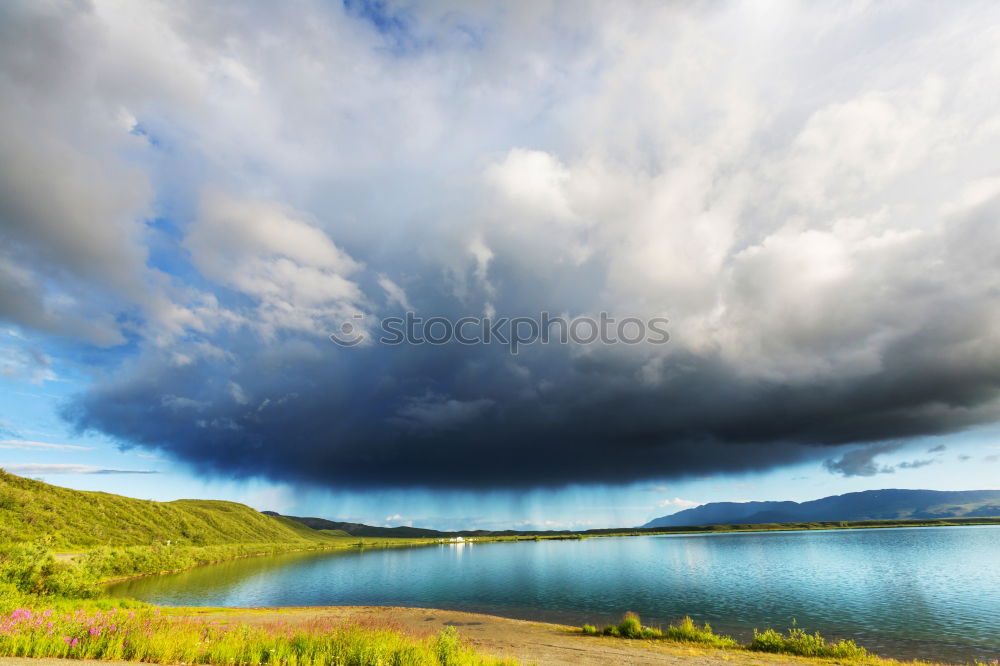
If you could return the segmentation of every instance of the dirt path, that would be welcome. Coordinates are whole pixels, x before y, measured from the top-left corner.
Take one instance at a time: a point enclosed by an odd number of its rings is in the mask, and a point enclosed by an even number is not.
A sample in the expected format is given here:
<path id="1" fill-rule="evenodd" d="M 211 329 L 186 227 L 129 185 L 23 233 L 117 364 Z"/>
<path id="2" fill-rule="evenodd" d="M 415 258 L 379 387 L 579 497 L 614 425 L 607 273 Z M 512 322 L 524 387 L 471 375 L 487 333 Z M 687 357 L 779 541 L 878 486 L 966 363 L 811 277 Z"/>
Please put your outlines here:
<path id="1" fill-rule="evenodd" d="M 317 608 L 208 610 L 183 616 L 206 620 L 262 625 L 281 624 L 321 627 L 347 622 L 393 629 L 416 636 L 426 636 L 438 633 L 445 626 L 455 626 L 464 640 L 482 653 L 516 658 L 527 664 L 542 666 L 580 665 L 587 666 L 645 666 L 679 664 L 702 666 L 757 664 L 764 665 L 818 663 L 793 657 L 720 650 L 667 642 L 637 641 L 585 636 L 565 626 L 511 619 L 479 614 L 429 609 L 389 607 L 323 607 Z"/>

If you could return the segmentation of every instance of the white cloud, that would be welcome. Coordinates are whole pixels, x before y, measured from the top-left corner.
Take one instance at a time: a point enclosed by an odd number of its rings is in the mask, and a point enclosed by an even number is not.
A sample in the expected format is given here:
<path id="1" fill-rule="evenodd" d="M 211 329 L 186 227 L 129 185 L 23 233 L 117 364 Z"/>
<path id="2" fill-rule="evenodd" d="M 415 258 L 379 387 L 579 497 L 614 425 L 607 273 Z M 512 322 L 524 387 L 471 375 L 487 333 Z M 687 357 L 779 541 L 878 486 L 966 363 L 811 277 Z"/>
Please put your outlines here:
<path id="1" fill-rule="evenodd" d="M 48 450 L 55 451 L 76 451 L 91 450 L 91 447 L 58 443 L 53 443 L 13 439 L 0 440 L 0 449 Z"/>
<path id="2" fill-rule="evenodd" d="M 485 177 L 509 203 L 513 213 L 534 218 L 543 223 L 561 223 L 574 219 L 567 197 L 566 188 L 571 174 L 555 157 L 543 151 L 515 148 L 508 153 L 504 160 L 487 168 Z M 511 220 L 516 224 L 519 220 Z"/>
<path id="3" fill-rule="evenodd" d="M 36 347 L 25 343 L 18 336 L 10 335 L 12 339 L 10 344 L 0 344 L 0 376 L 8 378 L 26 380 L 34 384 L 58 380 L 58 376 L 52 369 L 52 359 Z"/>
<path id="4" fill-rule="evenodd" d="M 700 506 L 702 503 L 696 501 L 683 499 L 678 497 L 671 499 L 667 498 L 658 503 L 658 507 L 676 507 L 680 509 L 692 508 L 693 507 Z"/>
<path id="5" fill-rule="evenodd" d="M 790 158 L 787 162 L 787 182 L 792 195 L 808 205 L 824 208 L 869 195 L 881 189 L 894 178 L 918 165 L 920 160 L 935 147 L 946 127 L 933 121 L 941 101 L 941 84 L 931 79 L 905 93 L 894 96 L 879 93 L 869 93 L 845 102 L 833 103 L 818 110 L 809 119 L 794 141 Z"/>
<path id="6" fill-rule="evenodd" d="M 378 274 L 378 284 L 382 287 L 386 294 L 389 304 L 395 304 L 407 311 L 412 311 L 413 308 L 408 299 L 405 292 L 399 285 L 384 274 Z"/>
<path id="7" fill-rule="evenodd" d="M 322 335 L 332 329 L 332 324 L 343 320 L 357 310 L 363 298 L 358 286 L 346 277 L 359 269 L 359 264 L 336 246 L 309 215 L 276 202 L 236 198 L 209 189 L 203 195 L 199 218 L 186 237 L 185 243 L 196 266 L 208 278 L 246 294 L 256 300 L 257 308 L 243 320 L 269 337 L 281 329 L 293 329 Z"/>
<path id="8" fill-rule="evenodd" d="M 96 474 L 100 475 L 127 474 L 156 474 L 157 472 L 149 470 L 133 470 L 110 468 L 103 468 L 95 466 L 82 464 L 40 463 L 0 463 L 0 467 L 10 473 L 21 475 L 74 474 Z"/>
<path id="9" fill-rule="evenodd" d="M 239 384 L 233 381 L 228 382 L 228 387 L 230 394 L 235 402 L 242 405 L 245 405 L 250 401 L 244 390 Z"/>
<path id="10" fill-rule="evenodd" d="M 669 317 L 671 344 L 581 351 L 567 362 L 551 347 L 517 373 L 488 373 L 482 357 L 441 378 L 390 360 L 377 396 L 391 398 L 379 418 L 418 434 L 459 430 L 546 386 L 543 423 L 570 424 L 582 408 L 664 390 L 692 367 L 711 367 L 721 387 L 840 387 L 885 373 L 888 364 L 920 366 L 909 386 L 954 386 L 934 378 L 970 376 L 984 397 L 1000 360 L 996 153 L 1000 152 L 1000 123 L 989 90 L 1000 89 L 1000 47 L 987 31 L 999 19 L 997 6 L 951 3 L 946 9 L 833 3 L 774 7 L 642 5 L 625 10 L 588 2 L 570 12 L 548 3 L 505 7 L 423 4 L 408 12 L 406 49 L 385 48 L 389 38 L 335 2 L 276 7 L 265 19 L 226 2 L 214 5 L 99 0 L 85 4 L 8 3 L 1 8 L 0 211 L 6 243 L 0 253 L 0 315 L 38 341 L 55 334 L 107 347 L 132 340 L 138 353 L 106 376 L 149 377 L 151 387 L 133 407 L 180 419 L 220 404 L 237 411 L 197 420 L 236 431 L 277 413 L 293 381 L 273 370 L 305 357 L 315 369 L 333 361 L 323 337 L 355 313 L 376 314 L 376 303 L 471 314 L 535 314 L 540 310 Z M 885 408 L 894 416 L 950 406 L 948 429 L 995 418 L 996 403 L 968 405 L 936 393 Z M 13 344 L 1 350 L 0 374 L 44 381 L 54 377 L 47 356 Z M 757 413 L 752 399 L 720 393 L 734 407 L 734 424 L 707 413 L 671 432 L 737 431 Z M 347 364 L 326 376 L 294 379 L 318 392 L 360 390 Z M 159 384 L 158 373 L 194 374 L 210 365 L 219 382 Z M 131 406 L 123 393 L 106 429 L 146 426 L 147 417 L 119 418 Z M 674 416 L 658 408 L 635 428 L 653 434 Z M 934 337 L 928 357 L 904 340 Z M 325 399 L 303 400 L 312 410 L 335 411 Z"/>
<path id="11" fill-rule="evenodd" d="M 512 264 L 540 283 L 572 286 L 580 282 L 574 268 L 590 261 L 591 294 L 555 293 L 554 298 L 588 310 L 604 302 L 641 314 L 683 314 L 672 348 L 713 349 L 769 379 L 846 367 L 865 373 L 876 367 L 885 336 L 860 341 L 848 359 L 830 353 L 823 336 L 860 335 L 884 303 L 875 289 L 908 254 L 902 240 L 874 248 L 869 241 L 925 222 L 907 219 L 910 194 L 950 193 L 994 178 L 983 159 L 991 136 L 962 133 L 993 115 L 974 92 L 999 79 L 994 46 L 976 39 L 952 45 L 944 59 L 929 59 L 927 48 L 984 22 L 974 12 L 956 11 L 932 20 L 921 12 L 883 53 L 854 29 L 890 10 L 798 9 L 764 26 L 738 6 L 689 16 L 665 6 L 620 15 L 592 5 L 572 15 L 546 8 L 498 13 L 473 8 L 490 39 L 475 52 L 463 49 L 435 7 L 414 13 L 411 30 L 433 34 L 439 47 L 388 60 L 377 48 L 378 36 L 341 11 L 303 12 L 275 25 L 239 22 L 247 39 L 229 39 L 234 9 L 222 5 L 191 30 L 184 9 L 154 2 L 127 8 L 99 1 L 92 8 L 47 16 L 11 16 L 61 45 L 9 80 L 7 172 L 17 214 L 8 218 L 28 246 L 76 280 L 45 280 L 24 256 L 1 258 L 21 322 L 114 345 L 123 340 L 120 324 L 79 280 L 111 290 L 175 333 L 245 323 L 270 336 L 281 330 L 321 330 L 366 302 L 359 285 L 366 266 L 343 249 L 341 236 L 360 248 L 397 243 L 409 253 L 448 273 L 471 254 L 485 313 L 496 313 L 500 287 L 494 267 Z M 184 231 L 191 258 L 206 279 L 256 299 L 254 312 L 230 313 L 195 290 L 177 291 L 148 265 L 144 224 L 157 188 L 178 189 L 201 201 Z M 407 294 L 385 274 L 392 259 L 370 268 L 391 303 L 410 304 Z M 823 36 L 803 62 L 789 62 L 786 51 L 820 26 Z M 857 70 L 839 51 L 851 43 L 885 66 Z M 844 291 L 872 293 L 839 322 L 820 313 L 839 311 Z M 51 174 L 64 184 L 53 198 L 40 190 L 31 173 Z M 135 129 L 161 134 L 177 148 L 166 158 Z M 847 216 L 865 222 L 850 238 L 830 224 Z M 64 76 L 66 61 L 101 74 L 84 80 Z M 382 194 L 380 212 L 366 202 L 367 186 Z M 643 380 L 654 387 L 663 369 L 653 363 Z M 803 267 L 802 280 L 775 282 L 774 278 Z M 982 202 L 991 190 L 982 186 L 962 200 Z M 420 221 L 398 215 L 419 200 Z M 778 338 L 771 322 L 796 317 Z M 28 169 L 19 155 L 46 163 Z M 457 179 L 459 195 L 440 186 Z"/>
<path id="12" fill-rule="evenodd" d="M 413 527 L 413 520 L 409 519 L 404 519 L 400 514 L 396 513 L 385 518 L 383 527 L 395 527 L 400 526 Z"/>

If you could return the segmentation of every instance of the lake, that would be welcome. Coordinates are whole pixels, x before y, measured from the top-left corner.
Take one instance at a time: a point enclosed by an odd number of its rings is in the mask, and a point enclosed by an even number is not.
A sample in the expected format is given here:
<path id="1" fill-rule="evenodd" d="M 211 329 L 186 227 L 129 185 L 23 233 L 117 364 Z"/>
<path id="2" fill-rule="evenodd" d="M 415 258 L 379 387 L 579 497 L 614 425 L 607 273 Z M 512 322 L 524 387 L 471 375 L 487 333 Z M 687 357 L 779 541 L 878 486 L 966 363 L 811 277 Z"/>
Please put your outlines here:
<path id="1" fill-rule="evenodd" d="M 110 586 L 110 593 L 165 605 L 257 606 L 386 605 L 453 609 L 576 625 L 617 621 L 626 609 L 638 612 L 646 625 L 666 624 L 686 614 L 745 641 L 755 627 L 785 629 L 792 623 L 828 637 L 847 637 L 884 656 L 965 662 L 1000 657 L 1000 526 L 912 528 L 651 536 L 460 544 L 296 554 L 241 560 L 170 575 L 138 579 Z"/>

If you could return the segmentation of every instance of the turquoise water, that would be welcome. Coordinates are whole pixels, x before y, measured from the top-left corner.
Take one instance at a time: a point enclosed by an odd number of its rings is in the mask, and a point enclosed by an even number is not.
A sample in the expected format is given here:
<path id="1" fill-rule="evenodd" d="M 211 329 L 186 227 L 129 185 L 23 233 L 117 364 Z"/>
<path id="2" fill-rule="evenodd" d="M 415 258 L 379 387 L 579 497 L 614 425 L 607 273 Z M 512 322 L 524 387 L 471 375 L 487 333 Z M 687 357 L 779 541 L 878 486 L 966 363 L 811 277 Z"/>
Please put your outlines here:
<path id="1" fill-rule="evenodd" d="M 112 593 L 166 605 L 256 606 L 389 605 L 443 608 L 573 624 L 611 622 L 627 610 L 638 611 L 646 624 L 665 624 L 686 614 L 745 640 L 755 627 L 787 628 L 791 623 L 829 637 L 848 637 L 882 655 L 965 662 L 1000 657 L 1000 526 L 979 526 L 657 536 L 449 545 L 254 558 L 166 576 L 140 579 L 112 586 Z"/>

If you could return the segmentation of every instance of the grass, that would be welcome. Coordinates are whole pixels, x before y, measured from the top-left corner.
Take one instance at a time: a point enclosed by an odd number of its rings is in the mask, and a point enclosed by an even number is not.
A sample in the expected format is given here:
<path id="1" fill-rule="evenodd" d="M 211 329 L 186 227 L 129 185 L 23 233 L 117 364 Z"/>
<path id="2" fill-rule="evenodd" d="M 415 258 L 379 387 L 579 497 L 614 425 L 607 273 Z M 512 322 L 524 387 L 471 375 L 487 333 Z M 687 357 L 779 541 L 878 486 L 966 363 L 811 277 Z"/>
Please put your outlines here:
<path id="1" fill-rule="evenodd" d="M 842 640 L 834 642 L 828 642 L 817 632 L 812 635 L 797 627 L 791 627 L 786 634 L 782 634 L 770 628 L 760 633 L 755 628 L 753 641 L 747 646 L 749 650 L 763 652 L 792 654 L 801 656 L 831 658 L 847 660 L 862 660 L 870 656 L 864 648 L 857 645 L 851 640 Z"/>
<path id="2" fill-rule="evenodd" d="M 99 492 L 76 491 L 13 475 L 0 470 L 0 585 L 12 586 L 18 593 L 40 596 L 86 598 L 98 595 L 97 585 L 110 580 L 175 571 L 239 558 L 304 550 L 405 546 L 435 543 L 435 539 L 359 537 L 335 530 L 316 530 L 285 517 L 266 515 L 239 503 L 206 500 L 148 501 Z M 53 555 L 60 552 L 74 555 L 58 559 Z"/>
<path id="3" fill-rule="evenodd" d="M 669 625 L 666 629 L 643 626 L 637 613 L 627 612 L 619 624 L 605 626 L 602 630 L 592 625 L 583 625 L 581 632 L 587 635 L 616 637 L 627 639 L 663 640 L 692 643 L 724 649 L 743 649 L 748 651 L 787 654 L 808 657 L 827 658 L 853 662 L 886 661 L 869 654 L 865 648 L 858 646 L 853 640 L 827 641 L 818 633 L 810 634 L 793 625 L 785 635 L 770 628 L 763 631 L 754 630 L 754 638 L 748 645 L 742 645 L 731 637 L 715 634 L 708 623 L 699 628 L 689 616 L 676 623 Z"/>
<path id="4" fill-rule="evenodd" d="M 241 558 L 302 550 L 369 547 L 390 547 L 420 545 L 434 540 L 420 540 L 416 544 L 411 540 L 346 537 L 329 537 L 324 542 L 304 544 L 300 542 L 240 543 L 205 546 L 166 545 L 161 543 L 144 546 L 97 547 L 69 559 L 57 559 L 45 542 L 0 544 L 0 601 L 5 597 L 17 599 L 24 595 L 42 598 L 93 598 L 102 595 L 100 586 L 106 582 L 137 576 L 169 572 Z"/>
<path id="5" fill-rule="evenodd" d="M 107 493 L 72 490 L 13 475 L 0 470 L 0 543 L 25 542 L 43 542 L 53 549 L 77 550 L 103 546 L 134 546 L 158 543 L 176 545 L 203 546 L 241 544 L 294 544 L 301 547 L 321 546 L 338 537 L 308 527 L 287 518 L 262 514 L 247 506 L 232 502 L 209 500 L 181 500 L 166 502 L 134 499 Z"/>
<path id="6" fill-rule="evenodd" d="M 708 623 L 699 628 L 689 616 L 676 623 L 664 628 L 643 626 L 638 615 L 628 611 L 619 624 L 605 626 L 602 630 L 592 625 L 583 625 L 582 633 L 589 635 L 599 635 L 631 639 L 662 640 L 696 643 L 719 648 L 730 648 L 739 647 L 738 643 L 732 638 L 715 634 Z"/>
<path id="7" fill-rule="evenodd" d="M 225 664 L 240 666 L 279 664 L 286 666 L 336 665 L 341 666 L 391 665 L 398 666 L 514 666 L 516 661 L 483 656 L 462 645 L 453 627 L 446 628 L 436 636 L 424 639 L 413 638 L 394 631 L 358 625 L 293 628 L 283 624 L 256 627 L 164 617 L 156 609 L 60 612 L 51 608 L 43 610 L 20 608 L 0 617 L 0 655 L 8 656 L 139 661 L 156 663 Z"/>

